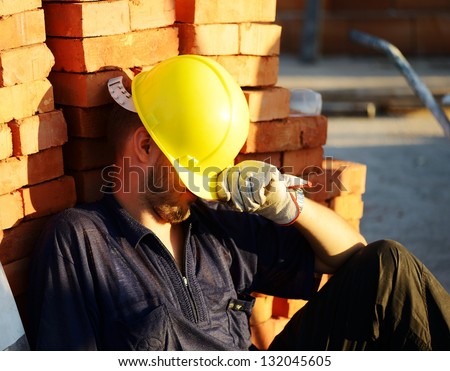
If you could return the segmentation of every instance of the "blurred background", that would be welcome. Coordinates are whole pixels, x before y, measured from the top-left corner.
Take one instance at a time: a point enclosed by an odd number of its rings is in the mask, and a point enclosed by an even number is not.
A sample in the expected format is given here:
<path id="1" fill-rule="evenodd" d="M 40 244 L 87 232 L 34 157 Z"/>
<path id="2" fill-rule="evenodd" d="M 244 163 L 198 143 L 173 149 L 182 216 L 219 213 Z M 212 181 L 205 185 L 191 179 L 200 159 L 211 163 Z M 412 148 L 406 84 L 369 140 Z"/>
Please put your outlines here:
<path id="1" fill-rule="evenodd" d="M 352 30 L 360 31 L 384 40 L 398 48 L 408 62 L 411 69 L 429 91 L 448 119 L 450 115 L 450 106 L 446 107 L 442 99 L 450 92 L 450 2 L 446 0 L 382 0 L 361 2 L 357 0 L 277 0 L 277 23 L 282 26 L 279 85 L 293 90 L 308 88 L 320 93 L 322 98 L 322 113 L 328 117 L 328 137 L 324 155 L 335 158 L 367 164 L 366 192 L 363 196 L 364 212 L 360 227 L 368 241 L 384 238 L 395 239 L 403 244 L 421 260 L 450 292 L 450 225 L 447 211 L 450 207 L 450 140 L 445 134 L 442 126 L 416 93 L 393 59 L 383 52 L 356 42 L 348 36 Z"/>

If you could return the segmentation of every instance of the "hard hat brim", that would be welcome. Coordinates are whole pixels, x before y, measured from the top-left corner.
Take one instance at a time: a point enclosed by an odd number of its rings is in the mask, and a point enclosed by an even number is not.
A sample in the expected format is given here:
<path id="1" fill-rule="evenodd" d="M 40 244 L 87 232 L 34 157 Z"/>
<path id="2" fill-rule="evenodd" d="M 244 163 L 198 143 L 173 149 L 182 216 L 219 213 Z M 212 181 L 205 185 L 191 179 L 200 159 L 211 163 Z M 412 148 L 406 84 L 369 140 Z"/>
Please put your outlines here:
<path id="1" fill-rule="evenodd" d="M 219 198 L 217 192 L 217 172 L 212 171 L 208 173 L 207 172 L 193 171 L 180 165 L 178 161 L 174 160 L 173 165 L 177 172 L 180 179 L 187 188 L 195 195 L 203 199 L 208 200 L 218 200 Z"/>

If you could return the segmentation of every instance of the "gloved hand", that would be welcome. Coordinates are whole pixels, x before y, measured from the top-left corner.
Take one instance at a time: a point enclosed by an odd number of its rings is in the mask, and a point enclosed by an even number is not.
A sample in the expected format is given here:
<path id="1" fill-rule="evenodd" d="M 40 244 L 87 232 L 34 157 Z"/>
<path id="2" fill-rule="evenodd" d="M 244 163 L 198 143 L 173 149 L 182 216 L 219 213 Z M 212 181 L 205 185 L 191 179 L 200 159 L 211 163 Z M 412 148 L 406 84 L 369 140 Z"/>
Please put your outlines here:
<path id="1" fill-rule="evenodd" d="M 304 197 L 302 189 L 308 182 L 298 177 L 280 173 L 276 167 L 270 164 L 264 162 L 252 160 L 247 160 L 224 170 L 218 175 L 217 182 L 217 193 L 220 200 L 228 203 L 236 209 L 240 211 L 255 212 L 281 225 L 288 225 L 294 222 L 300 214 L 303 206 Z"/>

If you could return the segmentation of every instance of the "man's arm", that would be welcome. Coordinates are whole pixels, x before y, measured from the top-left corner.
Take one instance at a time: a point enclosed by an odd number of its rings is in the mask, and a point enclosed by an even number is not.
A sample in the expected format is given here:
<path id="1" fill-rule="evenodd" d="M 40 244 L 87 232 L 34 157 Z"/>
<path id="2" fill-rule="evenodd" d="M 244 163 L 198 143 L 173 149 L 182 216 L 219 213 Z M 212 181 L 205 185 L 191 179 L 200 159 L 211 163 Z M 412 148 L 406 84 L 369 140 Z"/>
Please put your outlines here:
<path id="1" fill-rule="evenodd" d="M 366 244 L 364 237 L 356 231 L 334 211 L 303 197 L 301 189 L 307 182 L 297 177 L 291 175 L 281 174 L 275 166 L 259 161 L 249 160 L 224 170 L 218 177 L 218 198 L 229 203 L 240 211 L 255 212 L 281 225 L 289 225 L 294 224 L 298 228 L 311 244 L 316 256 L 315 270 L 319 273 L 333 273 L 353 254 Z"/>
<path id="2" fill-rule="evenodd" d="M 67 210 L 50 220 L 36 246 L 30 270 L 30 282 L 28 299 L 29 319 L 28 334 L 32 350 L 97 350 L 96 343 L 96 336 L 91 319 L 95 306 L 95 298 L 91 290 L 87 290 L 87 286 L 82 286 L 81 282 L 89 283 L 89 272 L 79 268 L 79 262 L 75 263 L 71 253 L 71 249 L 82 251 L 85 248 L 81 246 L 84 242 L 75 238 L 71 222 L 76 219 L 76 215 L 69 214 L 70 210 Z M 85 274 L 84 278 L 80 280 L 80 274 Z M 89 299 L 91 306 L 87 303 Z"/>
<path id="3" fill-rule="evenodd" d="M 311 200 L 305 198 L 303 207 L 301 213 L 294 223 L 311 244 L 316 256 L 315 269 L 318 273 L 334 273 L 346 260 L 367 243 L 363 236 L 351 227 L 348 223 L 332 210 Z"/>

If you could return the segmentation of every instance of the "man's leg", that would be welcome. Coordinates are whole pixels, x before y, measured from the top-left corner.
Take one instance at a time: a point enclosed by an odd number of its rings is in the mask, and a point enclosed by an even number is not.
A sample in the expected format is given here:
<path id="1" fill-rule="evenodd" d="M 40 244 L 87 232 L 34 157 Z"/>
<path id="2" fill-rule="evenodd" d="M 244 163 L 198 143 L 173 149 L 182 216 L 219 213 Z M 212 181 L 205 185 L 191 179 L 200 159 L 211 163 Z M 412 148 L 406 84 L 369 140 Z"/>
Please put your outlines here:
<path id="1" fill-rule="evenodd" d="M 396 241 L 377 241 L 362 249 L 352 257 L 300 311 L 296 313 L 284 329 L 274 340 L 269 349 L 274 350 L 390 350 L 450 350 L 450 296 L 425 266 Z"/>

